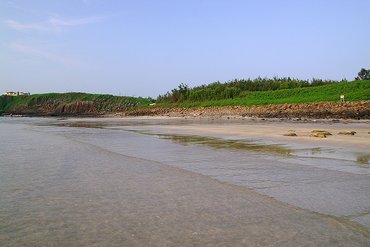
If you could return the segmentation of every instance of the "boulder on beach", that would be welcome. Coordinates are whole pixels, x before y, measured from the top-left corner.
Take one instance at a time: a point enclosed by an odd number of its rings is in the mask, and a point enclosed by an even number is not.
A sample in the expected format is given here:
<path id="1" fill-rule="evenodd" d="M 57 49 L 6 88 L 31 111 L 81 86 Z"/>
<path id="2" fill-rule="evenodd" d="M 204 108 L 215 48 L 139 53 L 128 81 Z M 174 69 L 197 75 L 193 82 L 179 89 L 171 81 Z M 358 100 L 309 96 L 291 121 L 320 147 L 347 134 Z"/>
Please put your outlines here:
<path id="1" fill-rule="evenodd" d="M 330 132 L 322 130 L 313 130 L 310 135 L 312 137 L 325 138 L 329 135 L 333 135 Z"/>
<path id="2" fill-rule="evenodd" d="M 339 135 L 354 135 L 357 133 L 354 131 L 342 131 L 337 134 Z"/>
<path id="3" fill-rule="evenodd" d="M 289 132 L 291 133 L 287 133 L 282 136 L 297 136 L 297 134 L 293 132 Z"/>

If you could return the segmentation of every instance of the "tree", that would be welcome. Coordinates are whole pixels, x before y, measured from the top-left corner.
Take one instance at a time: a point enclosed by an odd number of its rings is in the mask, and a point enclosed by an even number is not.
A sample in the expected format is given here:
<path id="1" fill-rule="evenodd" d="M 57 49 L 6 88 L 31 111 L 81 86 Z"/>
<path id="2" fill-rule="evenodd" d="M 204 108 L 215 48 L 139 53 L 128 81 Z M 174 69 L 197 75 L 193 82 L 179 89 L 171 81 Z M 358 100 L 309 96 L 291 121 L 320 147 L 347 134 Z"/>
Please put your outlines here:
<path id="1" fill-rule="evenodd" d="M 359 80 L 370 80 L 370 69 L 368 70 L 364 68 L 362 68 L 360 72 L 359 72 L 357 77 L 354 79 Z"/>

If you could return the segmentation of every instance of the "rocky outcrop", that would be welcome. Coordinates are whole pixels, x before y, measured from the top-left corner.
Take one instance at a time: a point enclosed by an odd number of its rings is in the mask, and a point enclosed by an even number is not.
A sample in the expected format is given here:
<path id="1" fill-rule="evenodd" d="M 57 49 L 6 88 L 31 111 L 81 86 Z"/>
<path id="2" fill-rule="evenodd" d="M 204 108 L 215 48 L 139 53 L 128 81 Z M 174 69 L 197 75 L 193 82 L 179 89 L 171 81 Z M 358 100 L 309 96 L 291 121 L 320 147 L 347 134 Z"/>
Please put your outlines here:
<path id="1" fill-rule="evenodd" d="M 370 119 L 370 100 L 366 101 L 346 102 L 330 102 L 314 103 L 292 104 L 269 105 L 245 107 L 241 106 L 207 107 L 188 108 L 172 107 L 162 107 L 158 106 L 150 107 L 113 108 L 107 112 L 94 101 L 79 101 L 72 103 L 50 103 L 28 106 L 17 107 L 6 112 L 11 114 L 34 115 L 48 115 L 57 116 L 61 115 L 90 116 L 95 116 L 107 114 L 115 116 L 158 116 L 181 117 L 209 117 L 213 118 L 224 117 L 248 117 L 271 118 L 291 118 L 299 120 L 313 118 L 322 119 L 326 118 L 337 119 Z"/>
<path id="2" fill-rule="evenodd" d="M 330 135 L 333 135 L 330 132 L 322 130 L 313 130 L 310 135 L 312 137 L 325 138 Z"/>
<path id="3" fill-rule="evenodd" d="M 271 118 L 327 118 L 350 119 L 370 119 L 370 101 L 358 101 L 356 102 L 330 102 L 314 103 L 292 104 L 269 105 L 248 107 L 236 106 L 214 107 L 182 108 L 143 108 L 127 112 L 126 115 L 135 116 L 154 116 L 159 115 L 179 117 L 211 117 L 234 116 L 250 117 Z"/>

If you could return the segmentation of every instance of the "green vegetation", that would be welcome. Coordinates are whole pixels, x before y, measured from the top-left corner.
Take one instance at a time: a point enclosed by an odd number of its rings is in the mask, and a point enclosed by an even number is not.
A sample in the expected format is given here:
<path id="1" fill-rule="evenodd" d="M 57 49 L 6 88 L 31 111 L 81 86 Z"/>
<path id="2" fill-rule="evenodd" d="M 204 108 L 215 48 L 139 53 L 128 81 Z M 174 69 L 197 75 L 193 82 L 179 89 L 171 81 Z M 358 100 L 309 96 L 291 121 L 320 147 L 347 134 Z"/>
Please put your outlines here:
<path id="1" fill-rule="evenodd" d="M 280 89 L 265 91 L 259 87 L 259 91 L 256 90 L 244 91 L 234 98 L 227 95 L 221 96 L 223 92 L 231 91 L 234 88 L 231 83 L 222 84 L 211 84 L 203 88 L 205 89 L 203 98 L 199 96 L 202 100 L 195 100 L 190 96 L 197 93 L 201 95 L 199 87 L 193 88 L 195 89 L 188 88 L 183 84 L 179 86 L 179 89 L 174 90 L 165 97 L 163 96 L 159 97 L 159 106 L 180 106 L 184 107 L 213 106 L 247 106 L 273 104 L 296 103 L 316 102 L 339 101 L 339 96 L 343 94 L 346 101 L 370 100 L 370 80 L 366 80 L 362 81 L 345 82 L 345 81 L 336 83 L 332 82 L 314 86 L 312 85 L 308 86 L 304 84 L 291 89 Z M 219 95 L 218 97 L 209 95 L 208 91 L 216 90 L 219 85 L 224 89 Z M 173 94 L 178 94 L 182 96 L 177 96 L 176 102 L 174 99 Z M 279 84 L 283 85 L 284 83 Z"/>
<path id="2" fill-rule="evenodd" d="M 149 98 L 116 96 L 103 94 L 72 93 L 49 93 L 47 94 L 36 94 L 29 96 L 0 96 L 0 113 L 2 113 L 14 109 L 18 109 L 24 107 L 30 108 L 35 107 L 42 105 L 47 105 L 56 106 L 60 104 L 67 104 L 79 102 L 93 102 L 97 110 L 104 112 L 111 112 L 140 107 L 146 106 L 153 101 Z"/>
<path id="3" fill-rule="evenodd" d="M 338 82 L 332 81 L 314 80 L 311 82 L 287 78 L 280 78 L 266 79 L 258 78 L 254 80 L 236 80 L 225 83 L 218 82 L 207 85 L 191 88 L 183 84 L 164 95 L 158 97 L 156 108 L 167 107 L 189 107 L 226 106 L 247 106 L 273 104 L 295 103 L 318 102 L 339 101 L 339 95 L 345 95 L 345 101 L 351 101 L 370 100 L 370 80 L 361 80 L 350 82 L 344 81 Z M 147 108 L 154 100 L 150 98 L 116 96 L 99 94 L 75 93 L 51 93 L 47 94 L 37 94 L 29 96 L 0 96 L 0 114 L 10 112 L 30 112 L 41 113 L 66 112 L 57 110 L 65 105 L 77 103 L 69 107 L 69 112 L 75 113 L 82 112 L 89 112 L 92 108 L 94 112 L 100 113 L 115 112 L 121 112 L 138 109 Z"/>
<path id="4" fill-rule="evenodd" d="M 366 70 L 368 69 L 362 68 L 358 74 L 358 76 L 354 79 L 359 80 L 370 80 L 370 69 Z"/>
<path id="5" fill-rule="evenodd" d="M 328 80 L 314 79 L 310 82 L 306 80 L 301 80 L 288 77 L 286 78 L 279 78 L 275 77 L 271 79 L 259 77 L 253 80 L 249 79 L 245 80 L 245 79 L 229 81 L 225 83 L 216 82 L 206 85 L 190 88 L 185 84 L 180 84 L 178 88 L 174 89 L 170 92 L 168 92 L 164 95 L 160 95 L 157 100 L 158 103 L 173 103 L 187 101 L 196 102 L 200 101 L 219 100 L 238 98 L 247 96 L 250 92 L 261 91 L 272 91 L 286 89 L 313 87 L 337 83 L 337 81 Z M 342 82 L 346 82 L 344 79 Z"/>

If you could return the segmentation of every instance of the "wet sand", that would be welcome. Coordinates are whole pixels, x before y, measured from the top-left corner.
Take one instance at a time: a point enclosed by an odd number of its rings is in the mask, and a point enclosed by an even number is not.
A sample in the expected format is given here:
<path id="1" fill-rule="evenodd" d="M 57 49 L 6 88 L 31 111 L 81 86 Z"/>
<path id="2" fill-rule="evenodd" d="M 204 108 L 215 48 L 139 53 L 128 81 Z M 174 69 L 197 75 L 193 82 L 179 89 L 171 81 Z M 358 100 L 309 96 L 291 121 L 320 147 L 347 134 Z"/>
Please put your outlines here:
<path id="1" fill-rule="evenodd" d="M 370 234 L 369 229 L 345 218 L 334 217 L 299 208 L 261 194 L 245 186 L 234 185 L 190 170 L 175 166 L 169 162 L 160 162 L 145 147 L 151 146 L 155 152 L 175 150 L 172 143 L 133 132 L 117 132 L 117 129 L 135 129 L 194 134 L 232 136 L 245 134 L 236 125 L 232 133 L 232 125 L 218 126 L 197 125 L 189 126 L 173 126 L 169 123 L 153 125 L 122 124 L 121 120 L 67 120 L 73 122 L 96 122 L 105 121 L 107 128 L 28 127 L 21 125 L 2 126 L 1 139 L 17 146 L 15 150 L 10 145 L 2 146 L 2 153 L 9 153 L 1 163 L 0 214 L 0 245 L 5 246 L 197 246 L 370 246 Z M 194 153 L 199 147 L 182 148 L 182 155 L 180 160 Z M 209 152 L 217 161 L 217 153 Z M 132 145 L 132 149 L 122 149 L 127 145 Z M 251 163 L 258 164 L 251 155 Z M 37 148 L 32 146 L 38 142 Z"/>
<path id="2" fill-rule="evenodd" d="M 261 121 L 256 123 L 252 122 L 240 123 L 240 121 L 233 123 L 233 121 L 225 121 L 221 124 L 205 123 L 199 124 L 193 123 L 189 125 L 185 125 L 155 126 L 156 129 L 169 131 L 172 130 L 177 133 L 189 134 L 207 136 L 226 136 L 241 139 L 249 139 L 267 141 L 272 141 L 277 143 L 293 145 L 298 144 L 304 144 L 310 146 L 326 146 L 334 148 L 346 148 L 349 150 L 366 151 L 370 151 L 370 123 L 364 122 L 352 122 L 332 123 L 328 122 L 314 123 L 271 122 Z M 325 138 L 316 138 L 309 135 L 314 130 L 324 130 L 333 134 Z M 347 132 L 349 131 L 355 131 L 356 135 L 340 135 L 339 132 Z M 283 136 L 288 133 L 296 133 L 297 136 Z"/>
<path id="3" fill-rule="evenodd" d="M 345 148 L 349 150 L 363 151 L 368 152 L 370 149 L 370 120 L 342 120 L 338 121 L 328 120 L 311 120 L 299 122 L 295 121 L 283 121 L 276 119 L 268 119 L 235 117 L 211 118 L 207 117 L 203 118 L 173 117 L 153 116 L 155 117 L 127 117 L 88 118 L 84 119 L 78 118 L 68 118 L 68 122 L 75 123 L 81 122 L 82 124 L 91 123 L 94 125 L 99 123 L 106 126 L 124 125 L 122 126 L 132 125 L 145 126 L 145 129 L 167 133 L 180 133 L 192 135 L 211 136 L 243 139 L 260 140 L 263 142 L 271 142 L 290 145 L 299 145 L 316 146 L 321 145 L 336 148 Z M 309 136 L 313 130 L 325 130 L 333 134 L 325 138 L 317 138 Z M 339 135 L 338 132 L 356 131 L 356 135 Z M 298 136 L 283 136 L 288 133 L 296 133 Z"/>

